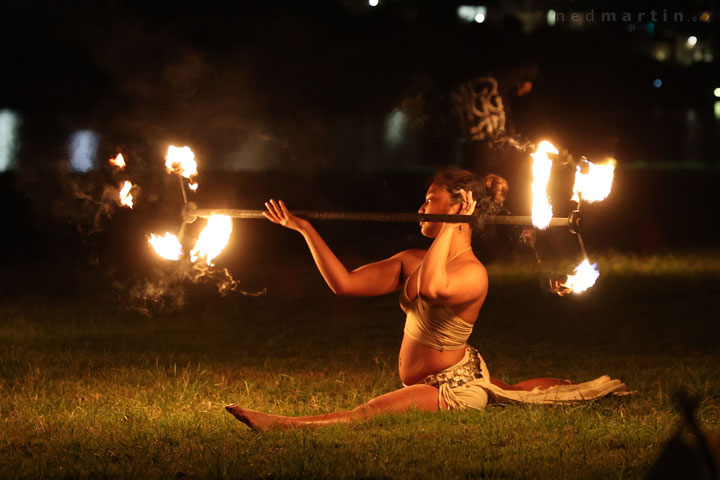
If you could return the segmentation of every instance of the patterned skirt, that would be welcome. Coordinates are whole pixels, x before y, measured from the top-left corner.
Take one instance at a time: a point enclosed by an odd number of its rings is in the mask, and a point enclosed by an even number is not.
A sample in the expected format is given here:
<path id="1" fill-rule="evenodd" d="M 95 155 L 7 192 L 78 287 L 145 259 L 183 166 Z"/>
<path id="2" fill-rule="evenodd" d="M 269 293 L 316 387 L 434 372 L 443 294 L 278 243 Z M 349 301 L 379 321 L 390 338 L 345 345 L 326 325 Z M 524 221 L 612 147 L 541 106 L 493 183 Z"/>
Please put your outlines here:
<path id="1" fill-rule="evenodd" d="M 439 391 L 439 397 L 449 409 L 463 409 L 468 408 L 483 409 L 490 403 L 522 403 L 543 404 L 574 403 L 593 400 L 610 394 L 621 395 L 629 393 L 626 385 L 622 382 L 605 375 L 590 381 L 577 384 L 559 385 L 542 389 L 538 387 L 530 391 L 518 390 L 506 390 L 492 383 L 487 366 L 479 352 L 473 347 L 468 345 L 463 358 L 460 362 L 439 372 L 429 375 L 419 382 L 437 387 Z"/>

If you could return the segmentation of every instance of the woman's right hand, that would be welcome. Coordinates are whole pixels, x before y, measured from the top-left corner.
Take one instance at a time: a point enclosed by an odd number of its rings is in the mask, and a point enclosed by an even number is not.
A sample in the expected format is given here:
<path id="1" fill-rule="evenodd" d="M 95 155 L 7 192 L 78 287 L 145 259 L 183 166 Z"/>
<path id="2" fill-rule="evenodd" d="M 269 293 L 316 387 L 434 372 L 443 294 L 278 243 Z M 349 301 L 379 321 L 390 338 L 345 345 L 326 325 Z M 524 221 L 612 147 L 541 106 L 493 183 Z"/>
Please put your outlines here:
<path id="1" fill-rule="evenodd" d="M 272 222 L 283 226 L 287 228 L 301 232 L 307 224 L 306 220 L 294 216 L 287 208 L 282 200 L 276 201 L 270 198 L 269 202 L 265 202 L 265 205 L 268 210 L 262 214 Z"/>

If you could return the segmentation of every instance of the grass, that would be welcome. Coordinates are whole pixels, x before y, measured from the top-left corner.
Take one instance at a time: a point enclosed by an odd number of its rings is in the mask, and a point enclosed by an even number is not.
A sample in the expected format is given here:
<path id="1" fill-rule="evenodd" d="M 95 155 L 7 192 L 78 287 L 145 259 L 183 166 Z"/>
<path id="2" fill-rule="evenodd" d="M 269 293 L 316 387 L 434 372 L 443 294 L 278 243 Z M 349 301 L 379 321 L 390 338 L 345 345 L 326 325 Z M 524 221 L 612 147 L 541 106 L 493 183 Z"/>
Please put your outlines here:
<path id="1" fill-rule="evenodd" d="M 672 400 L 676 391 L 685 390 L 701 399 L 697 415 L 703 430 L 720 433 L 720 392 L 717 308 L 712 302 L 720 292 L 720 254 L 712 253 L 636 258 L 615 254 L 600 259 L 601 281 L 585 295 L 562 299 L 544 293 L 535 274 L 513 264 L 490 266 L 491 291 L 470 341 L 482 352 L 493 375 L 512 382 L 535 376 L 553 376 L 583 380 L 607 373 L 628 383 L 636 395 L 571 406 L 494 406 L 482 411 L 422 413 L 378 417 L 364 424 L 307 431 L 254 433 L 222 410 L 230 402 L 279 414 L 312 414 L 351 408 L 377 395 L 400 387 L 395 364 L 404 321 L 395 295 L 371 299 L 346 299 L 320 293 L 313 301 L 275 297 L 272 291 L 265 298 L 219 297 L 199 292 L 185 311 L 146 318 L 100 300 L 25 296 L 5 300 L 0 307 L 0 473 L 1 478 L 196 478 L 328 478 L 528 478 L 635 478 L 645 476 L 681 420 Z"/>

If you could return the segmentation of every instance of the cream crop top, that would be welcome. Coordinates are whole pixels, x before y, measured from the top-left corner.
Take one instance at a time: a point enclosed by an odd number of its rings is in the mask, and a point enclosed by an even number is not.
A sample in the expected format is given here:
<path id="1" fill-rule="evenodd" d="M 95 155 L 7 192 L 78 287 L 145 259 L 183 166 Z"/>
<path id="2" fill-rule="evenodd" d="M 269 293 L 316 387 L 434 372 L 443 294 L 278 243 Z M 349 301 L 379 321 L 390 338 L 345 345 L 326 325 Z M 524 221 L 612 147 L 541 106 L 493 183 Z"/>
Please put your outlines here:
<path id="1" fill-rule="evenodd" d="M 450 307 L 434 306 L 424 300 L 418 295 L 416 299 L 412 301 L 407 296 L 407 284 L 412 275 L 412 273 L 403 284 L 400 297 L 400 305 L 406 316 L 404 331 L 408 336 L 421 343 L 434 349 L 442 351 L 449 350 L 458 350 L 466 347 L 468 338 L 472 332 L 473 324 L 466 322 L 455 313 Z"/>

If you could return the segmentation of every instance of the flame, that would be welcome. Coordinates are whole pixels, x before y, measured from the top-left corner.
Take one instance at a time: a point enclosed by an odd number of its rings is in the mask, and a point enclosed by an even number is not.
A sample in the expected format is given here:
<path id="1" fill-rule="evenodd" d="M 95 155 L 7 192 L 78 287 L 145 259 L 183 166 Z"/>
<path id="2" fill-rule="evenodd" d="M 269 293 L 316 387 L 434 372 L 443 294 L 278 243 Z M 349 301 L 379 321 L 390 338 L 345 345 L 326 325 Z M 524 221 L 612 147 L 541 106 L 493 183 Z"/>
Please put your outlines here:
<path id="1" fill-rule="evenodd" d="M 175 172 L 186 178 L 190 179 L 198 173 L 197 164 L 195 160 L 195 156 L 191 149 L 187 146 L 181 147 L 169 146 L 165 165 L 169 173 Z"/>
<path id="2" fill-rule="evenodd" d="M 191 261 L 194 262 L 200 258 L 204 258 L 208 265 L 212 265 L 212 259 L 219 255 L 228 242 L 232 231 L 232 221 L 231 217 L 224 215 L 211 215 L 208 219 L 206 227 L 201 231 L 196 244 L 191 253 Z"/>
<path id="3" fill-rule="evenodd" d="M 197 190 L 198 186 L 198 184 L 196 183 L 189 183 L 188 186 L 190 190 L 195 191 Z"/>
<path id="4" fill-rule="evenodd" d="M 576 267 L 573 275 L 568 275 L 566 282 L 562 284 L 562 286 L 569 289 L 575 293 L 580 293 L 592 287 L 595 283 L 600 274 L 596 263 L 590 264 L 588 259 L 586 258 Z"/>
<path id="5" fill-rule="evenodd" d="M 182 247 L 180 242 L 176 236 L 166 232 L 167 233 L 163 236 L 152 234 L 148 240 L 151 246 L 153 247 L 157 254 L 166 259 L 175 261 L 179 260 L 182 255 Z"/>
<path id="6" fill-rule="evenodd" d="M 578 164 L 575 177 L 572 200 L 578 203 L 582 200 L 590 203 L 604 200 L 611 192 L 616 162 L 614 159 L 610 159 L 604 164 L 594 164 L 588 161 L 584 161 Z M 586 172 L 581 171 L 586 169 Z"/>
<path id="7" fill-rule="evenodd" d="M 533 175 L 532 190 L 532 223 L 538 228 L 543 229 L 547 228 L 553 215 L 552 207 L 549 202 L 547 194 L 547 187 L 552 167 L 552 160 L 548 157 L 548 153 L 553 153 L 557 155 L 558 151 L 554 145 L 547 141 L 544 141 L 539 144 L 535 153 L 531 154 L 533 160 L 532 171 Z"/>
<path id="8" fill-rule="evenodd" d="M 123 184 L 120 191 L 119 196 L 119 201 L 121 205 L 126 206 L 132 209 L 133 207 L 133 196 L 129 193 L 133 186 L 131 182 L 126 180 Z"/>
<path id="9" fill-rule="evenodd" d="M 118 153 L 118 155 L 114 158 L 109 159 L 109 163 L 113 166 L 119 169 L 124 169 L 126 165 L 124 157 L 122 153 Z"/>

